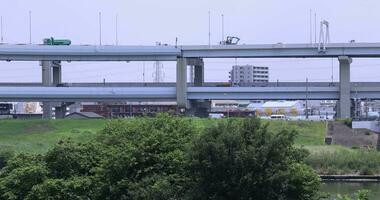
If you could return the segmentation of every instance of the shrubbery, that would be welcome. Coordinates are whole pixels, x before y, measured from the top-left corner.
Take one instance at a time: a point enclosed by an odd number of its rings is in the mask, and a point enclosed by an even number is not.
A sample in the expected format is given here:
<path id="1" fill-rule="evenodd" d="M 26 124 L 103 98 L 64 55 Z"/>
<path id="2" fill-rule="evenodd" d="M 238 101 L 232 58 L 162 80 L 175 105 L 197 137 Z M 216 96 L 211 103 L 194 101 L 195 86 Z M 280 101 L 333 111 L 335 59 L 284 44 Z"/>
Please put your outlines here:
<path id="1" fill-rule="evenodd" d="M 308 156 L 305 162 L 310 166 L 317 171 L 318 175 L 319 174 L 340 175 L 349 174 L 372 175 L 380 173 L 380 156 L 379 152 L 372 150 L 366 150 L 360 149 L 354 150 L 339 148 L 334 151 L 322 151 L 313 153 L 311 156 Z"/>
<path id="2" fill-rule="evenodd" d="M 191 160 L 190 167 L 194 185 L 192 194 L 194 199 L 258 199 L 262 200 L 285 199 L 313 199 L 318 192 L 319 180 L 318 176 L 309 167 L 302 163 L 303 159 L 307 156 L 307 152 L 301 149 L 294 147 L 295 132 L 284 130 L 277 133 L 269 133 L 266 126 L 261 126 L 259 120 L 255 119 L 249 119 L 245 120 L 233 120 L 225 121 L 207 129 L 203 135 L 193 144 L 191 151 Z"/>
<path id="3" fill-rule="evenodd" d="M 226 120 L 205 129 L 200 130 L 191 119 L 161 115 L 155 118 L 144 118 L 114 121 L 107 125 L 100 136 L 95 139 L 83 144 L 73 142 L 69 140 L 60 142 L 52 149 L 43 155 L 33 155 L 21 154 L 8 161 L 6 166 L 0 172 L 0 199 L 186 199 L 315 199 L 319 184 L 319 178 L 303 161 L 307 153 L 303 150 L 293 146 L 295 133 L 284 130 L 278 133 L 270 133 L 257 119 L 235 120 Z"/>

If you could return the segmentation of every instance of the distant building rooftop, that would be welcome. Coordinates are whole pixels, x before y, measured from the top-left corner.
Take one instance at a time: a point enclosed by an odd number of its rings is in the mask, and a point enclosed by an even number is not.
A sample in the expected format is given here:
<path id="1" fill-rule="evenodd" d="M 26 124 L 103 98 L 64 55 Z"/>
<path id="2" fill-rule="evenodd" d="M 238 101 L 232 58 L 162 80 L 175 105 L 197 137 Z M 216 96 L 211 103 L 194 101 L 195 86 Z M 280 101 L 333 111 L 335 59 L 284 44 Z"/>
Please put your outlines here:
<path id="1" fill-rule="evenodd" d="M 262 106 L 264 108 L 289 108 L 294 106 L 299 102 L 297 101 L 267 101 L 269 102 L 265 102 Z"/>
<path id="2" fill-rule="evenodd" d="M 93 112 L 73 112 L 73 113 L 66 115 L 65 119 L 66 118 L 73 119 L 103 119 L 104 117 Z"/>

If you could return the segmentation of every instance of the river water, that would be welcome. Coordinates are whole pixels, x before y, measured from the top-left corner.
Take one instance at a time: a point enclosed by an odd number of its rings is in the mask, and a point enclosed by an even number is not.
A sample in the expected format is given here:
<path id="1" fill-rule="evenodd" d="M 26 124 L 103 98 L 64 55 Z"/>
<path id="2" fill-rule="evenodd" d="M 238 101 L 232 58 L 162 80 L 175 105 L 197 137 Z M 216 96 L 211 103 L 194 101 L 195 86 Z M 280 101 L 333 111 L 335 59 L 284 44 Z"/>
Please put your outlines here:
<path id="1" fill-rule="evenodd" d="M 324 183 L 321 189 L 322 192 L 327 192 L 334 195 L 339 194 L 352 194 L 359 190 L 363 189 L 370 190 L 371 192 L 371 200 L 380 200 L 380 183 L 349 183 L 343 182 L 345 183 L 339 182 L 334 182 L 332 183 Z"/>

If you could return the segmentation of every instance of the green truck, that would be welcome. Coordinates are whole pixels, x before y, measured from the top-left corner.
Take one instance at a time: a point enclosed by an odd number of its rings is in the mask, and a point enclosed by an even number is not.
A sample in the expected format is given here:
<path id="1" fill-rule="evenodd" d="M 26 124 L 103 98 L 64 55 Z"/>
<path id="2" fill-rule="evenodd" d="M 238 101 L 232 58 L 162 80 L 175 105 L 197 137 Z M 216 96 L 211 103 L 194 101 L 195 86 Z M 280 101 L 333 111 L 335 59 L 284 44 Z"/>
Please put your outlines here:
<path id="1" fill-rule="evenodd" d="M 52 36 L 51 38 L 47 38 L 43 40 L 44 45 L 65 45 L 67 46 L 71 44 L 71 40 L 63 39 L 54 39 Z"/>

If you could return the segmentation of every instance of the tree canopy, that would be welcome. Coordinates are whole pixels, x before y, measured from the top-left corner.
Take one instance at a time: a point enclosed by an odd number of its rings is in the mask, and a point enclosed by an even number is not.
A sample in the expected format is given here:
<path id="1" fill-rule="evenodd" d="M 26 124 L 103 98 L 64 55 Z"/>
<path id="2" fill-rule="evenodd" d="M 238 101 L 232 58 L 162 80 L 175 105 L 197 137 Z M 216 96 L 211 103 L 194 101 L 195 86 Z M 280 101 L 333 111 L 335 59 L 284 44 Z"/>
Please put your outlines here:
<path id="1" fill-rule="evenodd" d="M 286 130 L 276 133 L 271 133 L 257 118 L 245 119 L 223 120 L 204 129 L 200 129 L 197 125 L 197 121 L 189 118 L 173 117 L 163 114 L 153 118 L 141 118 L 111 121 L 96 139 L 83 143 L 79 143 L 69 140 L 61 141 L 45 154 L 39 155 L 19 154 L 9 160 L 0 172 L 0 199 L 127 199 L 264 199 L 316 199 L 319 183 L 319 178 L 303 161 L 308 152 L 294 145 L 295 132 Z"/>

